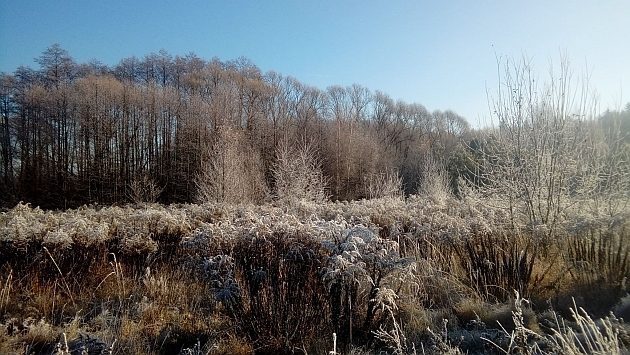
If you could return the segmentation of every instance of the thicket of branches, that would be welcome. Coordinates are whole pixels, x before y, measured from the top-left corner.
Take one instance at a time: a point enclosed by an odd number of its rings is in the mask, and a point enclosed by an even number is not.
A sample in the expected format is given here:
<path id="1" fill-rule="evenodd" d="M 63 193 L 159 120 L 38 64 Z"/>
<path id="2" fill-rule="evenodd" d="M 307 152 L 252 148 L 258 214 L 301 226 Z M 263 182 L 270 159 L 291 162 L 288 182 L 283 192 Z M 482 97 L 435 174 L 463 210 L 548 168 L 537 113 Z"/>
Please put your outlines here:
<path id="1" fill-rule="evenodd" d="M 395 101 L 385 94 L 354 85 L 347 87 L 334 86 L 321 90 L 273 72 L 263 73 L 246 59 L 223 62 L 217 59 L 205 60 L 194 55 L 174 56 L 162 51 L 139 58 L 125 58 L 112 68 L 98 62 L 78 63 L 56 43 L 44 51 L 36 60 L 39 68 L 20 67 L 13 73 L 3 73 L 0 78 L 1 139 L 0 190 L 4 204 L 12 206 L 21 199 L 46 207 L 69 207 L 91 202 L 111 203 L 129 201 L 133 182 L 145 178 L 158 187 L 160 202 L 188 202 L 200 199 L 214 201 L 260 201 L 262 192 L 273 191 L 275 182 L 273 172 L 280 143 L 299 144 L 306 141 L 317 153 L 333 199 L 352 199 L 364 197 L 368 189 L 366 177 L 397 170 L 407 193 L 415 191 L 422 163 L 417 157 L 429 152 L 441 159 L 449 156 L 469 130 L 469 123 L 452 111 L 430 113 L 423 105 Z M 237 186 L 231 178 L 239 178 Z"/>
<path id="2" fill-rule="evenodd" d="M 599 117 L 596 112 L 597 106 L 587 80 L 574 77 L 566 60 L 562 60 L 557 68 L 552 68 L 547 79 L 540 81 L 527 59 L 520 62 L 508 60 L 500 62 L 500 86 L 491 99 L 492 116 L 497 126 L 480 133 L 468 146 L 472 163 L 467 180 L 484 199 L 494 207 L 506 210 L 513 228 L 540 236 L 554 236 L 566 219 L 581 216 L 588 220 L 618 215 L 626 210 L 630 196 L 630 104 L 621 112 L 607 112 Z"/>

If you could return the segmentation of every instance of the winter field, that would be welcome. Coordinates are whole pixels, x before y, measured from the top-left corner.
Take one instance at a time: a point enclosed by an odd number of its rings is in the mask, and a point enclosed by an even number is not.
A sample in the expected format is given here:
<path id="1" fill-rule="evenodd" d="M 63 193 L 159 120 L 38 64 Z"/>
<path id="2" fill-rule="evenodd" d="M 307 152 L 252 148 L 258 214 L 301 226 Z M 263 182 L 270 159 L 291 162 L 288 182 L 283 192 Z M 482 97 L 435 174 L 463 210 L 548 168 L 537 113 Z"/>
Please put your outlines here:
<path id="1" fill-rule="evenodd" d="M 358 85 L 319 89 L 273 72 L 264 73 L 246 59 L 227 62 L 154 53 L 142 59 L 128 58 L 111 68 L 97 63 L 78 65 L 60 45 L 53 45 L 38 58 L 39 70 L 21 67 L 13 74 L 0 74 L 0 154 L 0 339 L 1 354 L 628 354 L 630 335 L 630 106 L 600 113 L 584 83 L 573 81 L 566 63 L 541 84 L 527 60 L 499 62 L 499 86 L 489 97 L 491 125 L 475 129 L 451 110 L 429 112 L 423 105 L 406 103 Z"/>
<path id="2" fill-rule="evenodd" d="M 588 217 L 577 214 L 563 221 L 550 240 L 544 231 L 515 230 L 508 215 L 477 197 L 414 196 L 407 198 L 385 198 L 345 203 L 318 203 L 298 202 L 288 205 L 241 206 L 216 204 L 186 205 L 135 204 L 122 207 L 91 207 L 52 212 L 21 204 L 0 215 L 0 257 L 2 261 L 0 312 L 5 318 L 0 334 L 0 353 L 79 353 L 81 349 L 119 353 L 245 354 L 253 351 L 261 353 L 407 353 L 428 354 L 487 353 L 620 354 L 630 343 L 630 328 L 621 320 L 630 316 L 627 278 L 630 273 L 630 250 L 627 215 Z"/>

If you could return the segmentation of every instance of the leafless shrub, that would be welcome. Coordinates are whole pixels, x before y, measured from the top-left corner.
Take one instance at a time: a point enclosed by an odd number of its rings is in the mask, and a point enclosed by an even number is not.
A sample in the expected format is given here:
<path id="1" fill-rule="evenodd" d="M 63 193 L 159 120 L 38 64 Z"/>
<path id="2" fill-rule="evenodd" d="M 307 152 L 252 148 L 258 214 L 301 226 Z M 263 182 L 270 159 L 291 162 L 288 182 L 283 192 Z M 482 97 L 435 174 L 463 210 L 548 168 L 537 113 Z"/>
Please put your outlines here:
<path id="1" fill-rule="evenodd" d="M 321 165 L 316 148 L 312 143 L 304 142 L 298 145 L 291 145 L 284 141 L 276 150 L 276 162 L 273 168 L 273 173 L 275 185 L 275 198 L 279 201 L 291 204 L 300 201 L 324 202 L 328 199 L 327 188 L 327 181 L 322 172 Z"/>
<path id="2" fill-rule="evenodd" d="M 374 231 L 362 226 L 357 226 L 343 232 L 342 238 L 327 247 L 331 249 L 332 254 L 323 276 L 329 291 L 334 328 L 341 340 L 347 344 L 352 344 L 354 339 L 353 328 L 357 330 L 360 336 L 364 337 L 379 329 L 383 322 L 388 321 L 389 315 L 386 311 L 398 308 L 395 302 L 396 294 L 393 288 L 399 288 L 406 282 L 410 281 L 405 277 L 416 268 L 414 263 L 400 257 L 397 242 L 380 238 Z"/>
<path id="3" fill-rule="evenodd" d="M 129 190 L 128 195 L 130 200 L 135 203 L 141 203 L 145 202 L 149 203 L 153 203 L 157 201 L 164 188 L 159 186 L 155 180 L 149 176 L 145 174 L 141 178 L 137 178 L 133 179 L 129 186 Z"/>
<path id="4" fill-rule="evenodd" d="M 256 348 L 272 352 L 286 352 L 319 335 L 327 329 L 329 316 L 325 288 L 318 273 L 326 260 L 318 242 L 305 235 L 285 233 L 278 230 L 261 235 L 245 235 L 234 245 L 232 254 L 234 273 L 234 280 L 223 278 L 220 291 L 230 297 L 221 296 L 236 324 L 249 336 Z"/>
<path id="5" fill-rule="evenodd" d="M 420 180 L 418 183 L 418 195 L 431 199 L 440 204 L 445 202 L 451 194 L 448 177 L 445 168 L 430 154 L 426 154 L 424 158 Z"/>
<path id="6" fill-rule="evenodd" d="M 366 197 L 370 199 L 383 198 L 404 198 L 403 182 L 397 171 L 393 169 L 386 169 L 385 171 L 377 173 L 371 173 L 364 177 L 365 190 Z"/>
<path id="7" fill-rule="evenodd" d="M 492 198 L 493 206 L 509 212 L 509 221 L 515 230 L 549 238 L 562 233 L 561 226 L 566 217 L 583 208 L 590 208 L 591 201 L 603 208 L 601 201 L 618 201 L 621 197 L 613 186 L 619 187 L 627 181 L 628 168 L 618 139 L 604 139 L 593 120 L 595 104 L 586 81 L 575 83 L 567 60 L 562 60 L 557 71 L 551 70 L 548 80 L 539 80 L 528 60 L 519 62 L 509 60 L 499 61 L 500 83 L 496 93 L 490 99 L 493 119 L 497 126 L 487 130 L 482 138 L 476 141 L 475 147 L 470 147 L 476 157 L 472 183 L 479 188 L 483 196 Z"/>
<path id="8" fill-rule="evenodd" d="M 209 143 L 204 153 L 199 173 L 195 181 L 197 189 L 196 201 L 200 203 L 210 202 L 241 203 L 258 203 L 264 200 L 267 193 L 266 183 L 264 178 L 260 155 L 254 148 L 245 144 L 243 132 L 235 128 L 227 127 L 222 127 L 215 136 L 215 142 Z"/>

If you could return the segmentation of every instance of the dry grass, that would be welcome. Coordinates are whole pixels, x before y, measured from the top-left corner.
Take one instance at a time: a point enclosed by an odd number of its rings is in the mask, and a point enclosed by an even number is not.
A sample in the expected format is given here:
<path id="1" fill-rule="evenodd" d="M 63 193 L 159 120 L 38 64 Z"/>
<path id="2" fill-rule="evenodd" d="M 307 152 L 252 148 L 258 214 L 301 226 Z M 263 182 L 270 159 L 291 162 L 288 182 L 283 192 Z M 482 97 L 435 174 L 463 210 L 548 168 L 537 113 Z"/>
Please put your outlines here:
<path id="1" fill-rule="evenodd" d="M 614 242 L 575 241 L 582 233 L 569 228 L 553 243 L 510 231 L 502 212 L 469 201 L 453 199 L 436 203 L 417 197 L 406 199 L 386 198 L 345 203 L 296 203 L 288 211 L 286 206 L 184 205 L 165 206 L 154 204 L 56 211 L 45 211 L 22 204 L 0 215 L 0 340 L 0 352 L 50 352 L 87 344 L 112 348 L 114 353 L 184 353 L 188 354 L 287 353 L 324 353 L 330 351 L 330 334 L 336 333 L 339 352 L 387 350 L 400 353 L 492 352 L 498 349 L 479 339 L 486 336 L 503 349 L 520 336 L 519 349 L 559 349 L 597 351 L 623 349 L 624 324 L 620 319 L 596 320 L 569 303 L 563 312 L 562 301 L 573 298 L 587 311 L 598 316 L 612 310 L 619 316 L 627 316 L 627 271 L 623 265 L 628 249 L 625 222 L 607 225 L 595 236 L 615 236 Z M 609 301 L 587 296 L 583 287 L 613 288 Z M 513 290 L 533 300 L 532 304 L 514 306 Z M 541 312 L 548 310 L 547 298 L 558 310 L 551 320 Z M 581 259 L 594 266 L 581 275 Z"/>

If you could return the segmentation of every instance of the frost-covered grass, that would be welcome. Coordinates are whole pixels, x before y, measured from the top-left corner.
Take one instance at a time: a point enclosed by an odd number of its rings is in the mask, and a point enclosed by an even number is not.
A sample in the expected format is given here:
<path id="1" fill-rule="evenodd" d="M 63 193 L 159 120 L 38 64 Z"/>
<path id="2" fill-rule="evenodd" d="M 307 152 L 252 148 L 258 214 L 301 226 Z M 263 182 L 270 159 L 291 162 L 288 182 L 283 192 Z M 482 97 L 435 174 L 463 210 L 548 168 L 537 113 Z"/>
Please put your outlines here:
<path id="1" fill-rule="evenodd" d="M 72 351 L 83 347 L 109 349 L 115 353 L 192 353 L 326 353 L 333 349 L 332 334 L 337 338 L 337 352 L 449 353 L 491 353 L 509 349 L 534 353 L 588 353 L 590 348 L 621 352 L 630 342 L 627 325 L 619 317 L 627 307 L 630 248 L 626 215 L 582 217 L 577 212 L 567 217 L 554 237 L 510 220 L 504 210 L 478 199 L 395 197 L 352 202 L 294 203 L 287 205 L 171 205 L 147 204 L 105 207 L 93 206 L 63 211 L 46 211 L 21 204 L 0 215 L 0 332 L 0 353 Z M 513 299 L 514 290 L 531 302 Z M 611 310 L 619 316 L 601 320 Z"/>

